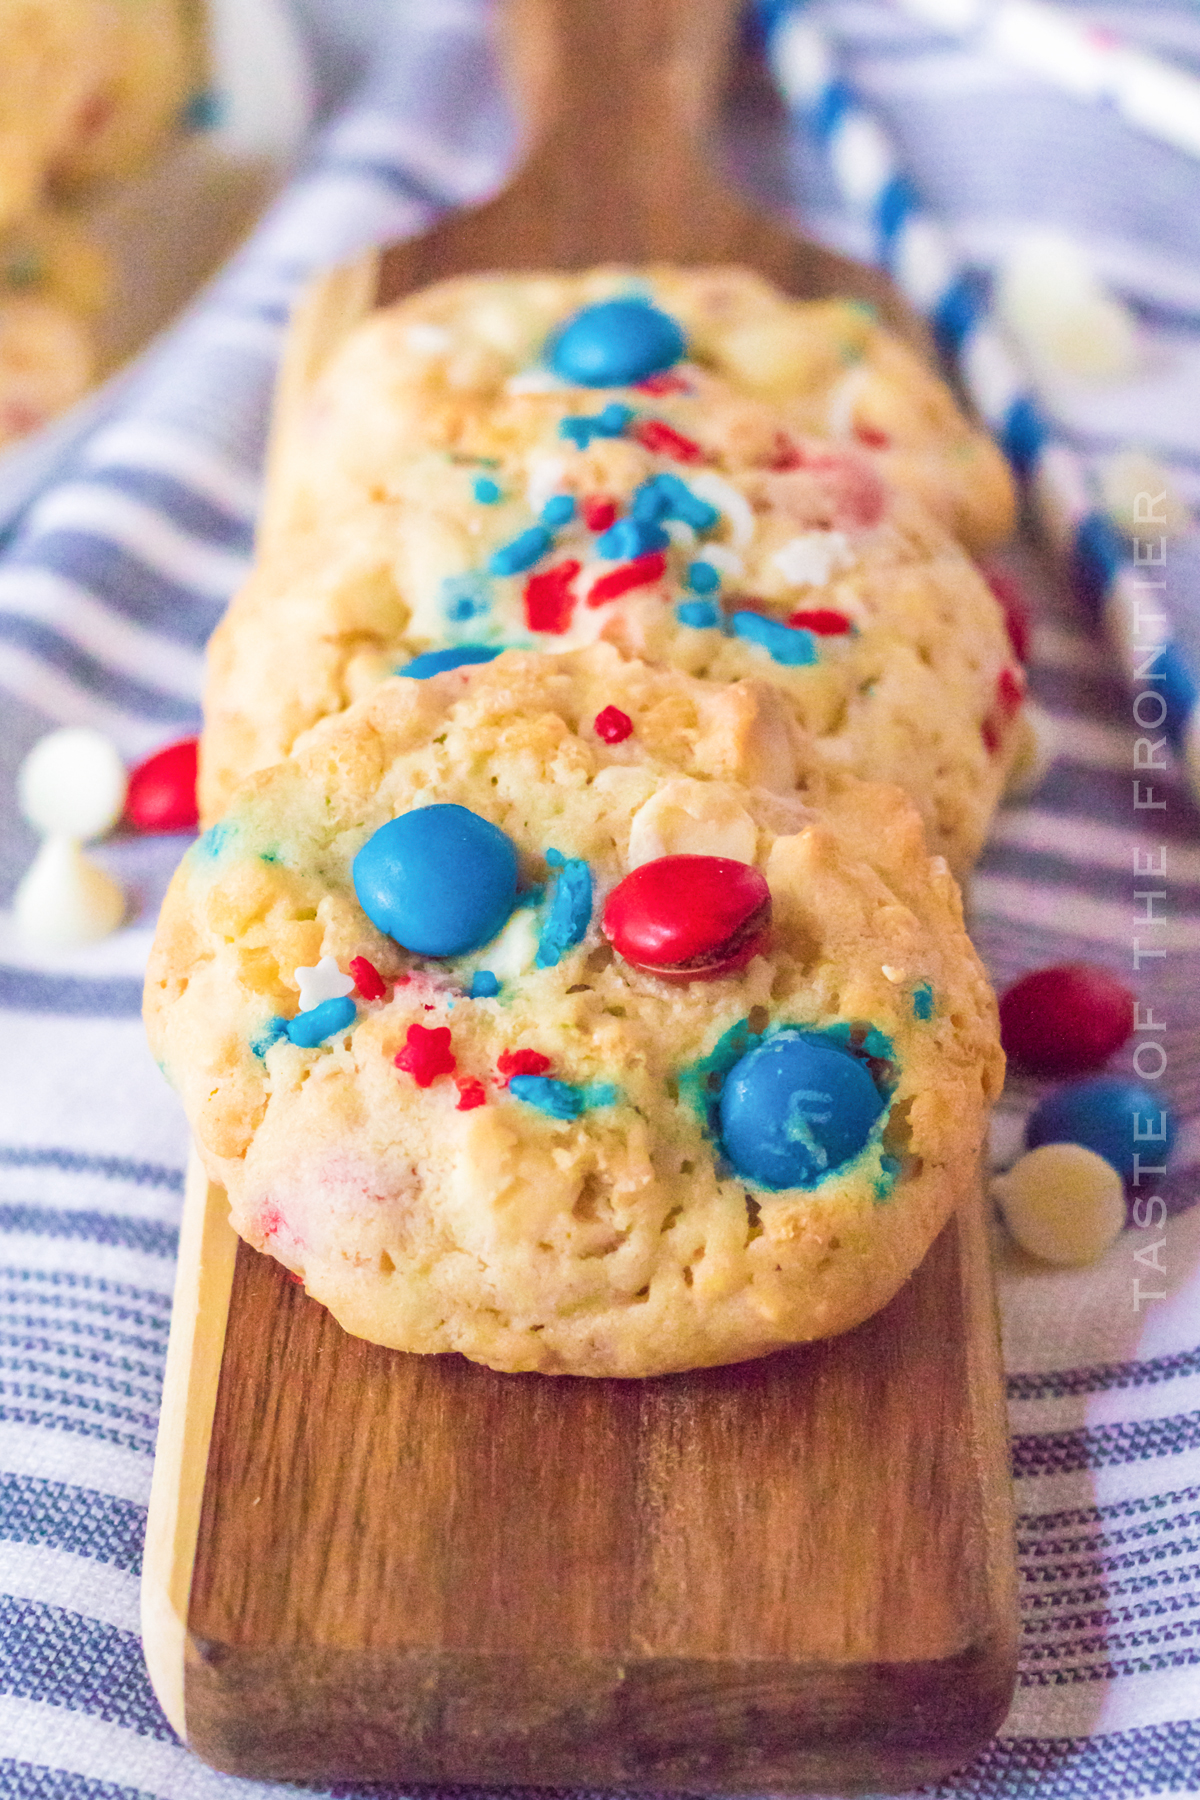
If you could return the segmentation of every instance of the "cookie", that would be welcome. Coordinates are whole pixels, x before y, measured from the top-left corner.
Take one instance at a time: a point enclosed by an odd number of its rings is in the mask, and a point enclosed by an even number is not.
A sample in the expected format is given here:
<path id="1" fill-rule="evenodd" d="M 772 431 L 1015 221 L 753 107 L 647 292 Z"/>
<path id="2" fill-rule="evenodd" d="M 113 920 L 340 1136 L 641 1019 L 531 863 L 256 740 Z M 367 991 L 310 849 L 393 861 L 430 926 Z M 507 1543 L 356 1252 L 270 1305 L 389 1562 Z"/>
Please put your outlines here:
<path id="1" fill-rule="evenodd" d="M 631 1377 L 744 1359 L 850 1327 L 884 1304 L 910 1274 L 968 1186 L 1002 1067 L 992 995 L 963 929 L 957 888 L 902 794 L 817 764 L 770 682 L 711 683 L 628 660 L 604 643 L 554 657 L 513 652 L 422 679 L 393 679 L 308 734 L 288 761 L 252 777 L 180 866 L 165 905 L 146 981 L 146 1016 L 154 1052 L 181 1093 L 207 1170 L 227 1190 L 237 1231 L 284 1263 L 350 1332 L 410 1352 L 456 1351 L 498 1369 Z"/>
<path id="2" fill-rule="evenodd" d="M 198 68 L 197 17 L 185 0 L 137 0 L 136 5 L 100 0 L 7 0 L 0 23 L 0 230 L 33 214 L 49 189 L 133 174 L 177 129 Z"/>
<path id="3" fill-rule="evenodd" d="M 609 267 L 578 274 L 465 277 L 439 283 L 371 315 L 338 348 L 316 386 L 302 449 L 308 496 L 325 517 L 339 492 L 350 497 L 383 484 L 416 443 L 453 450 L 506 395 L 564 378 L 551 365 L 556 338 L 580 311 L 630 296 L 647 298 L 680 326 L 684 357 L 650 374 L 648 391 L 614 365 L 606 397 L 625 401 L 701 446 L 709 463 L 725 472 L 777 466 L 781 431 L 857 446 L 889 481 L 912 493 L 975 555 L 1005 540 L 1015 524 L 1015 494 L 1007 462 L 990 438 L 961 414 L 950 390 L 859 301 L 793 301 L 753 272 L 735 267 L 622 269 Z"/>
<path id="4" fill-rule="evenodd" d="M 211 644 L 201 794 L 206 816 L 217 817 L 242 775 L 288 754 L 299 732 L 433 650 L 480 654 L 509 646 L 560 651 L 602 638 L 628 654 L 717 680 L 768 677 L 779 684 L 797 721 L 827 758 L 865 777 L 903 785 L 919 805 L 934 849 L 964 873 L 977 857 L 1020 739 L 1015 729 L 1024 683 L 995 597 L 961 548 L 913 496 L 885 480 L 862 449 L 802 436 L 759 401 L 736 459 L 721 449 L 721 405 L 706 400 L 717 378 L 677 364 L 671 392 L 521 387 L 458 415 L 447 442 L 431 397 L 422 436 L 398 406 L 394 453 L 381 458 L 373 485 L 327 482 L 331 514 L 286 535 L 234 602 Z M 638 303 L 628 312 L 673 324 L 669 316 Z M 677 428 L 683 404 L 696 408 L 686 434 Z"/>

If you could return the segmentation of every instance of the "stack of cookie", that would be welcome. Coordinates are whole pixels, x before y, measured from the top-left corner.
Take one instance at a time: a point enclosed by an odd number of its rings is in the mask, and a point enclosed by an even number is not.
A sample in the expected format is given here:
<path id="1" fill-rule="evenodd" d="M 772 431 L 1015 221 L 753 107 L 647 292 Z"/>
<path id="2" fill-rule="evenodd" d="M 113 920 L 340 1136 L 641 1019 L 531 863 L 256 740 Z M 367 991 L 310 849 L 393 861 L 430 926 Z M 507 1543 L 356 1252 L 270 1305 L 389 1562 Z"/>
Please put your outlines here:
<path id="1" fill-rule="evenodd" d="M 585 275 L 452 281 L 374 315 L 331 358 L 276 462 L 288 510 L 213 643 L 201 801 L 209 825 L 169 892 L 147 982 L 148 1029 L 243 1237 L 280 1259 L 350 1331 L 410 1352 L 458 1351 L 499 1369 L 637 1376 L 737 1360 L 853 1326 L 896 1293 L 968 1187 L 1002 1069 L 992 996 L 964 929 L 956 880 L 978 853 L 1015 749 L 1023 682 L 999 606 L 968 555 L 1008 531 L 1013 500 L 1002 460 L 919 363 L 855 304 L 790 302 L 747 273 L 603 270 Z"/>
<path id="2" fill-rule="evenodd" d="M 74 402 L 95 377 L 90 321 L 107 298 L 108 276 L 105 259 L 79 223 L 73 202 L 98 184 L 127 177 L 142 167 L 180 126 L 199 63 L 197 8 L 184 0 L 8 0 L 0 9 L 0 447 L 25 435 Z"/>

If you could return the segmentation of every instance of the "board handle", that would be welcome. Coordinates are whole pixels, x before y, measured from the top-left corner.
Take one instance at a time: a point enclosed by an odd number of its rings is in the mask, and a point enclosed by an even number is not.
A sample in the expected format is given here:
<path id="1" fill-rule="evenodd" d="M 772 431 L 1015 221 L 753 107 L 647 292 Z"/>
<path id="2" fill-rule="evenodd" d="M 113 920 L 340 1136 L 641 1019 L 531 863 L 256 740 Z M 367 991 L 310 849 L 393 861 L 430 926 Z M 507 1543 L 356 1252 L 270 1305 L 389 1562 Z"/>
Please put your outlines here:
<path id="1" fill-rule="evenodd" d="M 555 214 L 574 221 L 574 232 L 593 261 L 616 252 L 629 257 L 631 228 L 658 260 L 685 254 L 688 226 L 725 196 L 707 165 L 706 148 L 728 79 L 742 0 L 509 0 L 501 19 L 501 45 L 529 151 L 517 182 L 537 185 Z"/>

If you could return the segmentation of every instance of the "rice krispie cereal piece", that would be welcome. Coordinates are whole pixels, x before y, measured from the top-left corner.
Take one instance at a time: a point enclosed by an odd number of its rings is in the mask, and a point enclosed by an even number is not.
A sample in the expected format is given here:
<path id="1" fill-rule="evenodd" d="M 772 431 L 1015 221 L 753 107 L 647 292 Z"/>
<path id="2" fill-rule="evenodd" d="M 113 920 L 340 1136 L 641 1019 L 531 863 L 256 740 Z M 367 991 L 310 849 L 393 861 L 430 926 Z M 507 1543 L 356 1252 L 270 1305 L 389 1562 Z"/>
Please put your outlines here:
<path id="1" fill-rule="evenodd" d="M 317 455 L 308 478 L 329 502 L 281 537 L 232 606 L 211 643 L 201 793 L 204 815 L 217 818 L 242 776 L 287 754 L 300 732 L 430 651 L 481 654 L 508 646 L 559 651 L 602 637 L 628 654 L 717 680 L 768 677 L 781 687 L 795 718 L 828 758 L 865 777 L 903 785 L 920 807 L 934 848 L 962 872 L 976 859 L 1015 751 L 1023 680 L 995 598 L 962 548 L 911 494 L 887 481 L 862 447 L 803 436 L 764 402 L 731 398 L 724 380 L 682 363 L 661 380 L 617 390 L 520 383 L 466 406 L 430 379 L 406 398 L 390 375 L 396 320 L 370 326 L 322 390 L 345 420 L 361 411 L 365 463 L 356 463 L 350 431 L 332 433 L 338 456 Z"/>
<path id="2" fill-rule="evenodd" d="M 181 1093 L 206 1169 L 228 1191 L 235 1229 L 285 1264 L 351 1333 L 409 1351 L 457 1351 L 498 1369 L 631 1377 L 744 1359 L 854 1326 L 897 1292 L 968 1187 L 1002 1069 L 993 998 L 962 924 L 957 888 L 902 794 L 816 765 L 772 683 L 711 683 L 630 660 L 603 643 L 555 657 L 514 652 L 422 680 L 394 679 L 306 735 L 288 760 L 247 780 L 226 816 L 185 857 L 166 900 L 146 982 L 146 1016 L 154 1052 Z"/>

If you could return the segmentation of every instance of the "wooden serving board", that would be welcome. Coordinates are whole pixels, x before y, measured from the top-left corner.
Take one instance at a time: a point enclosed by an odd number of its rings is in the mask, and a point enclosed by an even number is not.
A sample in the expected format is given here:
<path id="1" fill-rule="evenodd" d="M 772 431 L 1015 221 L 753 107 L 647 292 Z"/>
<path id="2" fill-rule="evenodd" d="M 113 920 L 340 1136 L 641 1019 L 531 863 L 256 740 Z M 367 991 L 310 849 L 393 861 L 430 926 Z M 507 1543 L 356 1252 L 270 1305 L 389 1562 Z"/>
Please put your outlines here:
<path id="1" fill-rule="evenodd" d="M 144 1643 L 154 1686 L 176 1730 L 210 1763 L 239 1774 L 313 1781 L 377 1779 L 745 1792 L 892 1790 L 935 1778 L 976 1753 L 1004 1717 L 1015 1675 L 1015 1585 L 1007 1433 L 996 1321 L 978 1180 L 910 1283 L 883 1312 L 850 1334 L 747 1365 L 639 1382 L 498 1375 L 453 1356 L 414 1358 L 351 1338 L 274 1263 L 237 1243 L 223 1194 L 194 1162 L 189 1177 L 143 1582 Z M 583 266 L 602 259 L 748 262 L 794 293 L 869 296 L 916 342 L 922 333 L 878 276 L 804 243 L 737 203 L 696 157 L 695 136 L 711 107 L 736 0 L 512 0 L 527 113 L 538 122 L 537 145 L 514 184 L 495 201 L 381 257 L 371 256 L 320 281 L 296 317 L 279 389 L 261 540 L 264 552 L 289 525 L 296 418 L 326 357 L 364 312 L 414 285 L 466 269 Z"/>

